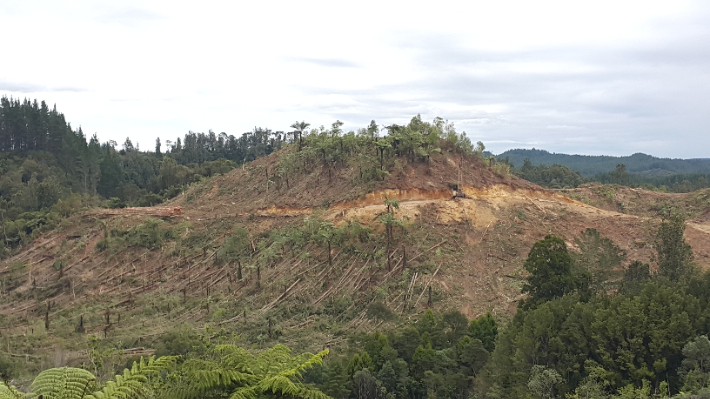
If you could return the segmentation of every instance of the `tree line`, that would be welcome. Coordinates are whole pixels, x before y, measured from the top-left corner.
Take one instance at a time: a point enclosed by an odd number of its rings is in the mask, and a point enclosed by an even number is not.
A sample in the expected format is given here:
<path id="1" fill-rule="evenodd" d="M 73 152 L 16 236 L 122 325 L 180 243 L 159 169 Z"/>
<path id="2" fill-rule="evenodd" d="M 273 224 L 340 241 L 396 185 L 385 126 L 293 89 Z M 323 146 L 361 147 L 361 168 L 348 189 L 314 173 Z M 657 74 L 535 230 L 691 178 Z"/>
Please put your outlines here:
<path id="1" fill-rule="evenodd" d="M 120 147 L 115 141 L 100 142 L 96 134 L 88 138 L 81 128 L 73 128 L 55 106 L 50 109 L 45 102 L 14 99 L 2 96 L 0 100 L 0 216 L 3 238 L 0 242 L 0 256 L 30 240 L 37 231 L 55 225 L 62 218 L 81 208 L 89 206 L 152 206 L 180 193 L 185 186 L 202 178 L 229 171 L 238 165 L 279 150 L 286 143 L 284 133 L 258 127 L 237 137 L 224 134 L 188 132 L 185 136 L 163 146 L 158 138 L 154 151 L 141 151 L 128 137 Z"/>
<path id="2" fill-rule="evenodd" d="M 511 168 L 511 173 L 519 177 L 544 187 L 554 189 L 575 188 L 584 183 L 595 182 L 605 184 L 615 184 L 654 191 L 684 193 L 700 190 L 710 187 L 710 173 L 704 172 L 703 168 L 682 168 L 683 172 L 674 172 L 659 169 L 643 170 L 634 172 L 624 163 L 617 163 L 613 169 L 601 171 L 590 176 L 585 177 L 579 172 L 570 168 L 580 166 L 572 162 L 570 165 L 557 163 L 550 165 L 543 163 L 538 159 L 536 163 L 528 157 L 522 159 L 522 166 L 516 168 L 514 162 L 517 158 L 506 155 L 497 157 L 497 162 L 507 165 Z M 705 161 L 687 160 L 691 164 L 701 164 Z M 567 159 L 551 157 L 558 161 Z M 663 165 L 650 164 L 659 167 Z M 669 162 L 683 160 L 669 160 Z M 551 154 L 556 156 L 561 154 Z"/>
<path id="3" fill-rule="evenodd" d="M 508 158 L 512 164 L 520 165 L 527 158 L 535 165 L 545 164 L 550 165 L 557 164 L 566 166 L 578 172 L 583 178 L 588 178 L 614 170 L 617 164 L 625 164 L 630 173 L 651 176 L 660 176 L 678 174 L 710 174 L 710 159 L 678 159 L 660 158 L 641 153 L 637 153 L 629 156 L 596 156 L 560 154 L 532 148 L 534 149 L 517 149 L 509 150 L 497 156 L 498 160 Z"/>

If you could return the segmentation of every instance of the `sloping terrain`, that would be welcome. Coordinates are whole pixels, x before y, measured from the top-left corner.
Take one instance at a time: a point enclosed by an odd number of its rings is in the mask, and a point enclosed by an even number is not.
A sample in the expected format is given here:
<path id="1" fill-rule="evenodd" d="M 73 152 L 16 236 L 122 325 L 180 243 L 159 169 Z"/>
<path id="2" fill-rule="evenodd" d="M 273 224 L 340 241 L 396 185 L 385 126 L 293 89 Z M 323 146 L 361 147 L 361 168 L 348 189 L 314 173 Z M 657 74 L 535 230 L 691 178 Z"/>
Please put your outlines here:
<path id="1" fill-rule="evenodd" d="M 355 167 L 317 168 L 292 176 L 288 182 L 278 176 L 278 153 L 226 174 L 201 182 L 164 206 L 182 210 L 156 220 L 152 208 L 104 213 L 89 212 L 69 218 L 60 229 L 43 236 L 0 266 L 0 331 L 8 345 L 2 351 L 40 362 L 68 363 L 86 356 L 86 334 L 92 334 L 121 348 L 151 347 L 162 333 L 185 325 L 189 328 L 234 331 L 248 344 L 259 345 L 281 342 L 296 348 L 312 349 L 319 344 L 337 346 L 348 332 L 373 329 L 384 323 L 402 323 L 430 305 L 435 308 L 457 308 L 470 317 L 490 311 L 505 319 L 514 312 L 524 278 L 523 263 L 532 244 L 549 233 L 563 237 L 574 251 L 574 240 L 585 228 L 595 228 L 627 252 L 628 260 L 652 261 L 654 236 L 661 213 L 670 206 L 681 207 L 692 219 L 685 233 L 700 267 L 710 268 L 710 193 L 666 194 L 609 186 L 597 186 L 556 192 L 544 189 L 514 177 L 497 175 L 478 158 L 443 155 L 432 156 L 429 163 L 403 163 L 383 181 L 362 182 Z M 249 235 L 239 255 L 227 256 L 226 243 L 242 227 Z M 387 210 L 385 199 L 400 201 L 390 239 L 381 221 Z"/>

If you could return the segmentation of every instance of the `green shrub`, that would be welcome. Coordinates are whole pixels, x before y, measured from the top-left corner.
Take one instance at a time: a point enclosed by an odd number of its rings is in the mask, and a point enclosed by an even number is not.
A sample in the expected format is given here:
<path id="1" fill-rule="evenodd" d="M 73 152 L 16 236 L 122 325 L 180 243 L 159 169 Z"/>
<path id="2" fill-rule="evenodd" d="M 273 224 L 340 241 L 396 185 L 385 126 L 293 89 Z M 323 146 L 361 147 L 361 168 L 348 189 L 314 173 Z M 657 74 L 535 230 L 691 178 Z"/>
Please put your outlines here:
<path id="1" fill-rule="evenodd" d="M 96 250 L 101 251 L 99 252 L 106 250 L 109 246 L 109 242 L 107 239 L 103 239 L 99 241 L 98 241 L 95 246 Z"/>
<path id="2" fill-rule="evenodd" d="M 142 247 L 153 249 L 160 248 L 163 240 L 172 238 L 172 231 L 161 229 L 162 220 L 149 218 L 142 224 L 131 227 L 126 234 L 126 240 L 129 246 Z"/>
<path id="3" fill-rule="evenodd" d="M 368 319 L 372 319 L 384 321 L 388 321 L 393 320 L 395 316 L 389 308 L 384 304 L 380 302 L 374 302 L 368 307 L 367 311 L 367 315 Z"/>
<path id="4" fill-rule="evenodd" d="M 138 202 L 138 206 L 141 207 L 149 207 L 157 205 L 163 202 L 164 201 L 162 197 L 156 194 L 150 193 L 149 193 L 140 198 Z"/>
<path id="5" fill-rule="evenodd" d="M 111 197 L 109 201 L 108 208 L 115 209 L 126 208 L 126 203 L 119 198 L 115 197 Z"/>

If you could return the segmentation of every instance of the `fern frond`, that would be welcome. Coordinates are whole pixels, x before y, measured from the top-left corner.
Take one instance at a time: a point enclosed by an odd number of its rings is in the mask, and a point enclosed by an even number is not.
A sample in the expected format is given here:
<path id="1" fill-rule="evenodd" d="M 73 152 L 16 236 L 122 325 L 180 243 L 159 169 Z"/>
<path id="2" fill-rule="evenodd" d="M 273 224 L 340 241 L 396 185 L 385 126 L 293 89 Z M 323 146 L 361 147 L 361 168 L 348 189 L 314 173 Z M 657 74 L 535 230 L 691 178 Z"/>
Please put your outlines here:
<path id="1" fill-rule="evenodd" d="M 305 399 L 333 399 L 315 388 L 311 388 L 295 383 L 287 377 L 282 375 L 276 375 L 263 380 L 255 386 L 241 388 L 236 390 L 230 395 L 230 399 L 255 399 L 264 395 L 273 395 L 279 397 L 291 397 Z"/>
<path id="2" fill-rule="evenodd" d="M 236 390 L 230 395 L 229 399 L 256 399 L 258 396 L 257 387 L 253 386 L 249 387 L 243 387 Z"/>
<path id="3" fill-rule="evenodd" d="M 93 374 L 86 370 L 69 367 L 47 369 L 37 376 L 31 385 L 31 391 L 33 398 L 41 395 L 46 399 L 83 398 L 87 390 L 92 388 L 95 382 L 95 378 Z"/>
<path id="4" fill-rule="evenodd" d="M 251 364 L 255 364 L 256 359 L 255 356 L 248 352 L 243 348 L 233 345 L 225 344 L 223 345 L 217 345 L 214 350 L 216 354 L 220 357 L 220 363 L 226 368 L 234 369 L 246 374 L 255 374 L 254 370 L 248 366 Z"/>
<path id="5" fill-rule="evenodd" d="M 86 396 L 85 399 L 98 399 L 133 398 L 137 397 L 144 391 L 145 385 L 149 380 L 148 377 L 157 375 L 162 371 L 172 368 L 179 358 L 174 356 L 167 356 L 156 359 L 154 355 L 147 360 L 141 357 L 140 362 L 134 362 L 132 369 L 124 369 L 123 375 L 115 375 L 115 381 L 110 381 L 100 390 L 91 394 Z"/>
<path id="6" fill-rule="evenodd" d="M 289 370 L 285 370 L 279 374 L 286 377 L 295 377 L 302 378 L 302 372 L 316 365 L 322 365 L 324 357 L 329 354 L 329 349 L 326 349 L 314 355 L 307 354 L 310 357 L 306 360 L 301 362 L 295 367 Z"/>
<path id="7" fill-rule="evenodd" d="M 203 397 L 209 392 L 216 389 L 221 389 L 239 386 L 250 386 L 256 384 L 259 380 L 259 378 L 250 373 L 245 373 L 236 368 L 225 367 L 215 362 L 196 359 L 191 359 L 182 364 L 179 374 L 175 376 L 176 380 L 169 389 L 170 397 L 178 399 L 186 398 Z"/>
<path id="8" fill-rule="evenodd" d="M 142 356 L 139 362 L 134 362 L 132 369 L 130 371 L 134 374 L 139 373 L 148 377 L 158 375 L 163 371 L 172 369 L 174 366 L 181 358 L 180 356 L 163 356 L 156 359 L 156 356 L 152 356 L 146 360 Z"/>
<path id="9" fill-rule="evenodd" d="M 13 386 L 11 385 L 7 385 L 3 382 L 0 382 L 0 399 L 23 399 L 27 397 L 26 395 L 22 393 Z"/>

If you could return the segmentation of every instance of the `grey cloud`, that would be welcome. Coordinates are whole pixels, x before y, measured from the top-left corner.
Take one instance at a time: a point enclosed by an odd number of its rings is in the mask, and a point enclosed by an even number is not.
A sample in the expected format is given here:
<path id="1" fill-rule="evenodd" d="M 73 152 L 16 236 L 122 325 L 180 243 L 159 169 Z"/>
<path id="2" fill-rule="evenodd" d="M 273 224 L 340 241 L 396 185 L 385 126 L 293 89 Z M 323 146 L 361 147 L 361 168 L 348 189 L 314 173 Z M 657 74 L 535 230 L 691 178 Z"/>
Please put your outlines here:
<path id="1" fill-rule="evenodd" d="M 424 70 L 425 79 L 361 90 L 336 91 L 366 105 L 372 116 L 363 115 L 363 119 L 378 118 L 410 118 L 416 109 L 429 117 L 440 116 L 457 122 L 459 128 L 491 140 L 498 152 L 511 147 L 510 143 L 538 142 L 537 146 L 560 152 L 630 154 L 639 150 L 665 156 L 702 156 L 702 149 L 710 146 L 710 113 L 705 111 L 710 103 L 710 30 L 689 41 L 682 37 L 671 37 L 664 43 L 617 49 L 565 47 L 513 52 L 480 51 L 463 48 L 451 37 L 408 37 L 408 41 L 398 43 L 414 50 L 417 67 Z M 437 103 L 453 104 L 455 109 L 484 104 L 502 104 L 509 110 L 498 113 L 456 111 L 438 115 L 431 114 L 425 110 L 435 110 Z M 554 63 L 574 66 L 570 71 L 526 71 L 520 67 L 529 62 Z M 381 93 L 397 93 L 397 98 L 406 97 L 405 101 L 388 99 Z M 327 89 L 312 89 L 321 94 L 332 93 Z M 575 129 L 549 128 L 574 125 Z"/>
<path id="2" fill-rule="evenodd" d="M 99 22 L 108 23 L 112 23 L 131 27 L 135 27 L 159 20 L 164 19 L 164 16 L 158 13 L 146 9 L 138 8 L 116 8 L 118 9 L 105 10 L 101 12 L 97 19 Z"/>
<path id="3" fill-rule="evenodd" d="M 67 86 L 63 87 L 53 87 L 46 90 L 44 91 L 59 92 L 84 92 L 88 91 L 87 89 L 79 87 L 70 87 Z"/>
<path id="4" fill-rule="evenodd" d="M 52 92 L 83 92 L 88 90 L 83 88 L 66 86 L 52 87 L 44 85 L 26 82 L 17 82 L 2 80 L 0 80 L 0 91 L 23 93 Z"/>
<path id="5" fill-rule="evenodd" d="M 0 91 L 18 92 L 23 93 L 27 93 L 43 91 L 45 87 L 38 85 L 30 83 L 20 82 L 12 82 L 0 80 Z"/>
<path id="6" fill-rule="evenodd" d="M 352 61 L 344 59 L 330 58 L 316 58 L 298 57 L 292 59 L 293 61 L 307 63 L 322 67 L 331 68 L 356 68 L 360 67 L 360 65 Z"/>

